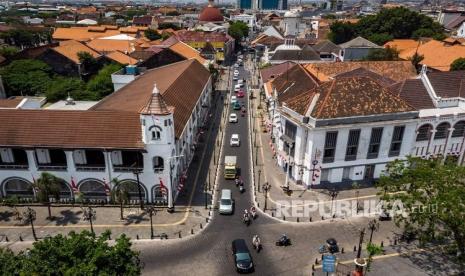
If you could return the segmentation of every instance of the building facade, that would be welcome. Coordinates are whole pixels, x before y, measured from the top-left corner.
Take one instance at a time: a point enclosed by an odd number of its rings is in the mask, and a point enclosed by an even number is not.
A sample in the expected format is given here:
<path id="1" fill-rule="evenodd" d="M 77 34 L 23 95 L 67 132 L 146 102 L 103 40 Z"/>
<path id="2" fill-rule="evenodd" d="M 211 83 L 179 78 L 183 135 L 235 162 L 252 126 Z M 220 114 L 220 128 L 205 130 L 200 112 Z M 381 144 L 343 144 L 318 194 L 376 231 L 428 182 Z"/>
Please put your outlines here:
<path id="1" fill-rule="evenodd" d="M 464 98 L 460 94 L 460 82 L 465 79 L 465 72 L 422 72 L 417 78 L 396 82 L 364 69 L 357 69 L 339 75 L 307 91 L 269 105 L 275 108 L 271 114 L 272 120 L 272 136 L 274 141 L 277 164 L 286 172 L 289 179 L 306 186 L 323 187 L 356 181 L 369 182 L 383 174 L 386 164 L 396 159 L 403 159 L 410 155 L 425 158 L 436 157 L 451 158 L 462 164 L 464 158 L 465 120 Z"/>
<path id="2" fill-rule="evenodd" d="M 65 110 L 0 108 L 1 121 L 10 122 L 0 125 L 0 192 L 2 197 L 14 196 L 33 199 L 36 192 L 32 184 L 39 179 L 42 172 L 49 172 L 59 178 L 61 187 L 60 200 L 68 202 L 78 199 L 103 202 L 110 201 L 112 192 L 117 191 L 124 185 L 129 192 L 130 200 L 134 202 L 139 201 L 139 196 L 145 201 L 172 207 L 178 194 L 191 180 L 185 178 L 187 169 L 190 163 L 205 120 L 210 102 L 211 82 L 209 71 L 195 60 L 192 59 L 150 70 L 139 76 L 134 80 L 87 110 Z"/>

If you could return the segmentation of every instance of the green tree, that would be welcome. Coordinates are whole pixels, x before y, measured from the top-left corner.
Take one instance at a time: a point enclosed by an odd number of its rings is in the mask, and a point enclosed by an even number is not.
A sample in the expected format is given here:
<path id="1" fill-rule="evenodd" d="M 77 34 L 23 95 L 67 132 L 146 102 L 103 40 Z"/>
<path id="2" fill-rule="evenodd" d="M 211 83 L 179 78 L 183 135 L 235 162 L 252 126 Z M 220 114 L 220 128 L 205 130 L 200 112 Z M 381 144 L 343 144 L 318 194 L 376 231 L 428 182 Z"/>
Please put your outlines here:
<path id="1" fill-rule="evenodd" d="M 373 262 L 373 256 L 377 255 L 381 255 L 384 252 L 382 247 L 374 244 L 372 243 L 368 243 L 366 247 L 366 249 L 368 253 L 368 258 L 367 262 L 366 271 L 370 271 L 371 270 L 371 266 Z"/>
<path id="2" fill-rule="evenodd" d="M 170 28 L 174 30 L 179 30 L 180 28 L 176 25 L 172 23 L 168 23 L 170 22 L 166 23 L 159 23 L 158 28 L 159 30 L 168 29 Z"/>
<path id="3" fill-rule="evenodd" d="M 86 86 L 84 82 L 77 78 L 72 78 L 57 76 L 51 81 L 45 93 L 48 102 L 55 102 L 61 100 L 65 100 L 69 96 L 75 100 L 96 100 L 96 95 L 86 90 Z"/>
<path id="4" fill-rule="evenodd" d="M 165 14 L 168 16 L 178 16 L 181 14 L 177 11 L 170 11 Z"/>
<path id="5" fill-rule="evenodd" d="M 113 91 L 113 84 L 111 78 L 111 74 L 121 69 L 121 65 L 115 64 L 112 63 L 104 66 L 103 68 L 99 70 L 98 74 L 93 77 L 87 84 L 87 90 L 94 95 L 99 99 L 100 99 L 112 93 Z"/>
<path id="6" fill-rule="evenodd" d="M 377 44 L 383 44 L 380 42 L 386 42 L 388 38 L 416 38 L 422 36 L 428 36 L 439 40 L 443 35 L 444 31 L 442 26 L 427 16 L 403 7 L 388 9 L 383 9 L 376 14 L 363 17 L 356 23 L 354 24 L 337 21 L 330 26 L 330 31 L 328 38 L 337 44 L 348 41 L 358 36 L 364 37 Z"/>
<path id="7" fill-rule="evenodd" d="M 15 256 L 10 250 L 0 250 L 0 259 L 5 261 L 0 264 L 0 268 L 6 267 L 2 271 L 4 275 L 127 275 L 131 276 L 140 275 L 141 271 L 141 264 L 139 258 L 139 252 L 132 251 L 130 239 L 123 234 L 115 240 L 115 244 L 111 246 L 107 241 L 111 233 L 108 231 L 97 237 L 93 234 L 86 230 L 79 233 L 71 232 L 66 236 L 60 234 L 53 237 L 47 237 L 39 241 L 34 243 L 32 249 L 26 253 L 22 252 Z"/>
<path id="8" fill-rule="evenodd" d="M 5 46 L 0 48 L 0 55 L 4 56 L 4 57 L 8 58 L 13 56 L 19 52 L 19 49 L 15 47 L 11 46 Z"/>
<path id="9" fill-rule="evenodd" d="M 388 61 L 399 60 L 399 53 L 395 48 L 387 47 L 386 48 L 380 49 L 374 49 L 370 50 L 365 60 L 374 61 Z"/>
<path id="10" fill-rule="evenodd" d="M 38 60 L 25 59 L 23 60 L 15 60 L 0 70 L 0 74 L 4 80 L 4 84 L 9 96 L 25 95 L 33 96 L 41 94 L 45 92 L 50 82 L 51 68 L 43 62 Z"/>
<path id="11" fill-rule="evenodd" d="M 161 36 L 156 30 L 150 29 L 148 29 L 144 31 L 144 33 L 145 37 L 152 41 L 155 40 L 157 40 L 161 38 Z"/>
<path id="12" fill-rule="evenodd" d="M 128 202 L 130 198 L 129 191 L 128 187 L 118 179 L 114 178 L 112 182 L 117 189 L 113 191 L 112 192 L 112 196 L 114 201 L 120 204 L 120 220 L 124 220 L 123 210 L 124 206 Z"/>
<path id="13" fill-rule="evenodd" d="M 97 59 L 92 56 L 89 52 L 82 51 L 77 53 L 80 64 L 81 62 L 82 67 L 81 72 L 84 73 L 89 73 L 91 74 L 97 72 L 100 68 L 101 66 Z"/>
<path id="14" fill-rule="evenodd" d="M 341 21 L 337 21 L 330 25 L 330 33 L 328 33 L 328 39 L 332 41 L 332 42 L 336 44 L 340 44 L 348 41 L 356 37 L 355 25 L 349 22 L 345 23 Z"/>
<path id="15" fill-rule="evenodd" d="M 394 207 L 398 208 L 402 206 L 405 213 L 399 214 L 397 211 L 394 217 L 397 225 L 403 225 L 406 230 L 412 229 L 418 233 L 421 242 L 432 241 L 439 237 L 446 237 L 451 239 L 457 247 L 457 254 L 462 256 L 465 251 L 465 196 L 465 167 L 459 165 L 455 162 L 444 162 L 443 158 L 427 159 L 408 157 L 407 160 L 397 160 L 390 163 L 386 166 L 386 175 L 381 176 L 378 185 L 384 192 L 381 197 L 388 202 L 388 207 Z"/>
<path id="16" fill-rule="evenodd" d="M 12 249 L 0 247 L 0 271 L 2 271 L 2 275 L 17 275 L 17 273 L 20 269 L 21 265 L 21 258 L 16 256 L 15 255 L 11 250 Z"/>
<path id="17" fill-rule="evenodd" d="M 455 60 L 454 60 L 451 65 L 450 70 L 452 71 L 465 70 L 465 58 L 459 58 Z"/>
<path id="18" fill-rule="evenodd" d="M 424 56 L 416 52 L 413 56 L 409 58 L 409 59 L 416 69 L 417 73 L 419 73 L 421 69 L 421 62 L 424 58 Z"/>
<path id="19" fill-rule="evenodd" d="M 236 21 L 234 22 L 230 22 L 230 25 L 228 30 L 228 34 L 232 36 L 236 41 L 238 43 L 245 37 L 247 37 L 249 32 L 249 28 L 246 23 L 245 23 L 241 21 Z"/>
<path id="20" fill-rule="evenodd" d="M 60 200 L 60 193 L 61 189 L 60 184 L 60 179 L 53 175 L 47 172 L 43 172 L 40 177 L 33 185 L 37 192 L 37 197 L 38 201 L 43 203 L 47 205 L 48 211 L 48 219 L 52 220 L 51 211 L 50 197 L 54 197 L 56 200 Z"/>

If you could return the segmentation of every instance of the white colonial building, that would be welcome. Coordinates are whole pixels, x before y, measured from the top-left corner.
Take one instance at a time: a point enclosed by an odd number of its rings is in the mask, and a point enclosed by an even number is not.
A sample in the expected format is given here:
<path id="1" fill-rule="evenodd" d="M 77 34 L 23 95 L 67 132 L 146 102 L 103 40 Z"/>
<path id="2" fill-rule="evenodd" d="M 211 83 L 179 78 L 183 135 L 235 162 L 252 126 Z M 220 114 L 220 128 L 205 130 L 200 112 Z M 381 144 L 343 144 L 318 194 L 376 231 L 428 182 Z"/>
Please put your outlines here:
<path id="1" fill-rule="evenodd" d="M 273 132 L 276 144 L 276 156 L 278 165 L 298 184 L 313 185 L 370 180 L 379 178 L 389 162 L 409 155 L 424 157 L 439 156 L 456 159 L 459 163 L 463 160 L 465 132 L 465 96 L 461 83 L 465 82 L 465 72 L 438 72 L 428 73 L 424 71 L 416 78 L 397 82 L 363 68 L 359 68 L 338 75 L 317 85 L 307 78 L 306 82 L 312 82 L 307 88 L 301 88 L 302 84 L 287 83 L 287 89 L 282 89 L 274 95 L 277 100 L 275 113 L 280 114 L 274 119 Z M 279 79 L 291 72 L 285 72 L 275 79 L 279 90 Z M 299 91 L 294 91 L 296 86 L 300 86 Z M 290 69 L 297 71 L 298 65 Z M 286 78 L 293 79 L 293 74 Z M 271 109 L 275 104 L 269 104 Z"/>
<path id="2" fill-rule="evenodd" d="M 211 79 L 208 70 L 196 60 L 192 59 L 146 71 L 131 82 L 86 110 L 60 109 L 22 109 L 8 100 L 0 100 L 0 197 L 14 196 L 32 198 L 35 192 L 31 185 L 40 177 L 41 172 L 49 172 L 60 178 L 62 188 L 61 200 L 70 201 L 79 195 L 83 200 L 96 201 L 110 201 L 110 192 L 119 189 L 112 180 L 116 179 L 130 191 L 130 198 L 134 201 L 139 201 L 139 186 L 143 200 L 172 207 L 178 193 L 185 185 L 189 185 L 191 180 L 185 178 L 187 169 L 192 159 L 195 147 L 207 114 L 211 95 Z"/>

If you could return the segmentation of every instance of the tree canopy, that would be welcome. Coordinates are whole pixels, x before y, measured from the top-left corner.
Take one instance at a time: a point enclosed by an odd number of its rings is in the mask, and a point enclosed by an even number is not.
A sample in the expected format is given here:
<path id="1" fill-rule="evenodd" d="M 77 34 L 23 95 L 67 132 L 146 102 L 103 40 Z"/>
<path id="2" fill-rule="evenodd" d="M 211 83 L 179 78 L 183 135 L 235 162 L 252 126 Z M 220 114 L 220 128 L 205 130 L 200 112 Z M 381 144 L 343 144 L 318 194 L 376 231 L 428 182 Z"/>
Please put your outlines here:
<path id="1" fill-rule="evenodd" d="M 144 31 L 144 33 L 145 37 L 152 41 L 155 40 L 160 39 L 161 37 L 161 36 L 156 30 L 150 29 L 148 29 Z"/>
<path id="2" fill-rule="evenodd" d="M 374 61 L 389 61 L 398 60 L 399 58 L 399 53 L 395 48 L 387 47 L 386 48 L 380 49 L 374 49 L 370 50 L 365 60 Z"/>
<path id="3" fill-rule="evenodd" d="M 454 60 L 451 65 L 450 70 L 452 71 L 465 70 L 465 58 L 459 58 L 455 60 Z"/>
<path id="4" fill-rule="evenodd" d="M 26 60 L 17 60 L 4 67 L 0 70 L 0 74 L 3 79 L 6 90 L 9 96 L 16 95 L 33 96 L 42 94 L 46 91 L 47 87 L 51 80 L 51 68 L 44 62 L 36 60 L 24 59 Z"/>
<path id="5" fill-rule="evenodd" d="M 234 21 L 236 22 L 231 22 L 228 30 L 228 34 L 232 36 L 236 41 L 238 43 L 245 37 L 247 37 L 249 32 L 249 28 L 246 23 L 245 23 L 241 21 Z"/>
<path id="6" fill-rule="evenodd" d="M 111 74 L 121 69 L 121 65 L 112 63 L 104 66 L 87 84 L 87 89 L 90 93 L 94 94 L 97 99 L 100 99 L 112 93 L 113 91 L 113 84 L 111 78 Z"/>
<path id="7" fill-rule="evenodd" d="M 131 250 L 131 244 L 130 239 L 123 234 L 115 240 L 115 245 L 109 245 L 108 240 L 110 233 L 107 232 L 98 237 L 87 231 L 76 233 L 72 231 L 67 236 L 59 235 L 52 237 L 47 237 L 40 241 L 34 243 L 32 249 L 27 252 L 21 252 L 16 255 L 9 249 L 0 248 L 0 269 L 3 275 L 131 275 L 140 275 L 141 271 L 141 264 L 139 258 L 139 253 Z"/>
<path id="8" fill-rule="evenodd" d="M 444 162 L 442 158 L 423 159 L 415 157 L 410 157 L 406 160 L 397 160 L 388 164 L 386 168 L 386 175 L 381 176 L 378 184 L 381 189 L 385 191 L 382 195 L 383 199 L 389 202 L 388 206 L 398 208 L 402 206 L 406 213 L 395 214 L 395 221 L 398 226 L 403 225 L 406 230 L 418 232 L 421 242 L 432 241 L 439 238 L 451 239 L 456 246 L 459 256 L 465 252 L 465 167 L 459 165 L 455 162 L 448 159 Z"/>
<path id="9" fill-rule="evenodd" d="M 436 39 L 440 39 L 444 38 L 443 30 L 442 26 L 431 18 L 427 16 L 403 7 L 388 9 L 383 9 L 378 13 L 374 15 L 370 15 L 363 17 L 355 24 L 338 21 L 334 22 L 330 27 L 331 32 L 328 34 L 328 38 L 337 44 L 343 43 L 352 39 L 357 36 L 361 36 L 379 45 L 381 45 L 390 40 L 394 39 L 417 38 L 423 36 L 432 37 Z"/>

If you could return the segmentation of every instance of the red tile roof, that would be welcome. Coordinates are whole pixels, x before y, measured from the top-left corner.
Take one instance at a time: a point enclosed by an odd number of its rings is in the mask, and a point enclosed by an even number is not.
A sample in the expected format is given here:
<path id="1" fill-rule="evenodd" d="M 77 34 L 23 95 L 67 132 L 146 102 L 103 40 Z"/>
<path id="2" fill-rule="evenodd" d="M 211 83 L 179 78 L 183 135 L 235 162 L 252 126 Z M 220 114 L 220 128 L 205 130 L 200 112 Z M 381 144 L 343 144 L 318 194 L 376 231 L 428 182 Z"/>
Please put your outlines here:
<path id="1" fill-rule="evenodd" d="M 269 80 L 277 77 L 295 65 L 295 63 L 291 62 L 288 62 L 290 61 L 279 64 L 270 66 L 260 70 L 261 78 L 264 84 L 265 83 L 269 81 Z"/>
<path id="2" fill-rule="evenodd" d="M 180 137 L 189 118 L 202 92 L 210 77 L 209 71 L 195 59 L 191 59 L 149 70 L 135 80 L 114 93 L 108 96 L 93 107 L 92 110 L 117 110 L 131 112 L 139 112 L 147 103 L 151 98 L 154 82 L 156 84 L 167 105 L 174 107 L 174 120 L 176 137 Z"/>
<path id="3" fill-rule="evenodd" d="M 80 148 L 105 148 L 136 149 L 143 148 L 140 125 L 140 118 L 138 113 L 107 111 L 79 111 L 16 109 L 0 109 L 0 146 L 37 147 Z"/>

